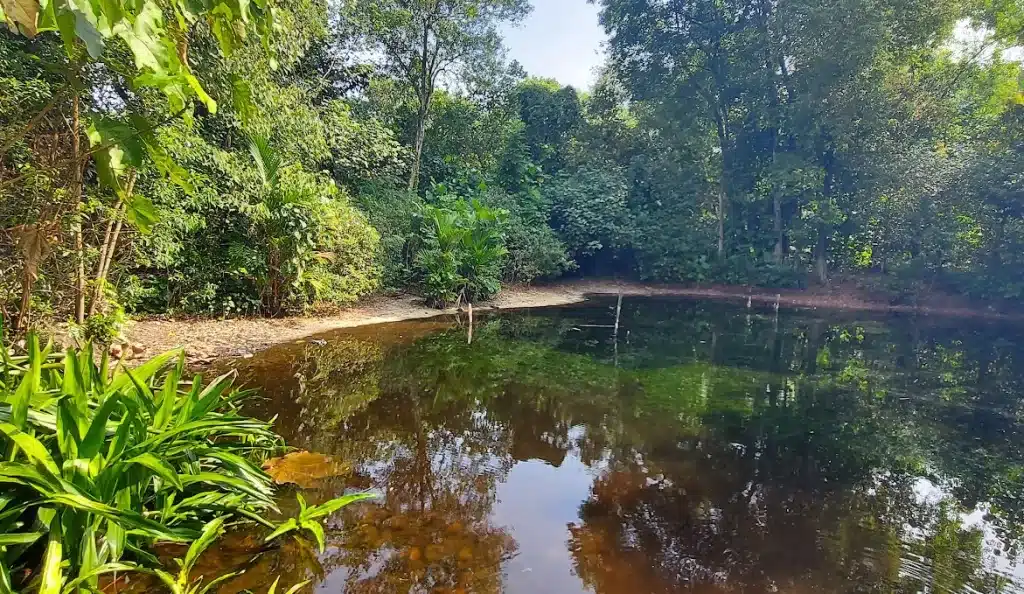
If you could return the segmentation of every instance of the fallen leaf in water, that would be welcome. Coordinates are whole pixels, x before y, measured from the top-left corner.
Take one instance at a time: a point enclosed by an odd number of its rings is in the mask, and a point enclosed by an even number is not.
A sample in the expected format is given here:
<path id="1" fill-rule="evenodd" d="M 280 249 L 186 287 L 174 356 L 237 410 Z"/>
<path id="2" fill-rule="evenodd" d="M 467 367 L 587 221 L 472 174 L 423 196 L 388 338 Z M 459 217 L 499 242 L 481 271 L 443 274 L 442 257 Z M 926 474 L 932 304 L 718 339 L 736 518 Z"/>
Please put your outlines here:
<path id="1" fill-rule="evenodd" d="M 270 459 L 264 464 L 263 468 L 277 484 L 293 483 L 302 488 L 317 488 L 324 479 L 347 475 L 351 469 L 346 463 L 339 462 L 328 456 L 307 451 L 291 452 L 283 457 Z"/>

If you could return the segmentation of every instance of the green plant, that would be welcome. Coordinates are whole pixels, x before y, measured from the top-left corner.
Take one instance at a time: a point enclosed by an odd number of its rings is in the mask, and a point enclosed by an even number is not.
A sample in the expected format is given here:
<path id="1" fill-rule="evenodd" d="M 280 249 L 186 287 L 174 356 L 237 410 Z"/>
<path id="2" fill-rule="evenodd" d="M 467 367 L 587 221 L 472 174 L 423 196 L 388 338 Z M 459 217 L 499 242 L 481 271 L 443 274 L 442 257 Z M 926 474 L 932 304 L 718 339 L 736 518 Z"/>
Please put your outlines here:
<path id="1" fill-rule="evenodd" d="M 442 196 L 440 206 L 425 205 L 418 217 L 422 248 L 417 252 L 416 261 L 427 300 L 440 308 L 453 303 L 490 298 L 500 291 L 501 266 L 508 252 L 504 245 L 503 225 L 507 213 L 501 210 L 492 210 L 475 199 L 468 201 L 452 196 Z"/>
<path id="2" fill-rule="evenodd" d="M 525 188 L 515 195 L 499 191 L 489 191 L 483 199 L 489 207 L 504 209 L 508 214 L 504 225 L 505 243 L 508 253 L 503 266 L 502 281 L 516 283 L 527 283 L 542 278 L 556 278 L 576 268 L 576 263 L 569 257 L 566 247 L 549 224 L 551 205 L 546 201 L 535 183 L 527 183 Z"/>
<path id="3" fill-rule="evenodd" d="M 319 520 L 328 516 L 352 503 L 373 498 L 373 494 L 363 493 L 357 493 L 333 499 L 320 505 L 308 506 L 301 494 L 297 495 L 300 511 L 298 517 L 290 518 L 279 526 L 264 540 L 268 542 L 295 531 L 307 530 L 313 534 L 317 541 L 321 553 L 326 549 L 325 534 Z"/>
<path id="4" fill-rule="evenodd" d="M 4 347 L 0 360 L 0 479 L 5 488 L 0 497 L 0 593 L 22 588 L 47 593 L 96 589 L 100 575 L 116 571 L 153 571 L 176 592 L 205 592 L 214 582 L 200 588 L 188 575 L 197 556 L 216 538 L 225 522 L 263 525 L 272 530 L 277 527 L 263 516 L 276 508 L 271 480 L 258 464 L 284 445 L 268 423 L 240 415 L 238 405 L 251 393 L 232 389 L 233 374 L 222 375 L 204 387 L 200 375 L 188 382 L 184 377 L 184 356 L 178 351 L 167 352 L 132 369 L 119 365 L 111 371 L 105 354 L 96 364 L 91 347 L 57 356 L 30 334 L 25 356 L 11 356 Z M 168 581 L 150 548 L 155 542 L 193 543 L 176 577 Z M 366 496 L 357 496 L 319 506 L 331 511 Z M 327 514 L 312 513 L 297 524 L 300 529 L 317 531 L 309 521 Z"/>

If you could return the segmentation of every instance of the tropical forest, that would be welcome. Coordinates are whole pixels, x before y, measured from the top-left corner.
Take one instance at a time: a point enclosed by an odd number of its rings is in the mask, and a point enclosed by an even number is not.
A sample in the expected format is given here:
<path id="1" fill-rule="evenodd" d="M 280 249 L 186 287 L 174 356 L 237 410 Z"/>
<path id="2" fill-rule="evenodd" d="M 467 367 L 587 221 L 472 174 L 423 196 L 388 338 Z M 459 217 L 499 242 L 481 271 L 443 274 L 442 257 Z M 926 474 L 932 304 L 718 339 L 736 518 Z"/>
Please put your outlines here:
<path id="1" fill-rule="evenodd" d="M 1024 593 L 1024 360 L 1024 0 L 0 0 L 0 594 L 169 593 L 664 594 L 679 592 Z"/>

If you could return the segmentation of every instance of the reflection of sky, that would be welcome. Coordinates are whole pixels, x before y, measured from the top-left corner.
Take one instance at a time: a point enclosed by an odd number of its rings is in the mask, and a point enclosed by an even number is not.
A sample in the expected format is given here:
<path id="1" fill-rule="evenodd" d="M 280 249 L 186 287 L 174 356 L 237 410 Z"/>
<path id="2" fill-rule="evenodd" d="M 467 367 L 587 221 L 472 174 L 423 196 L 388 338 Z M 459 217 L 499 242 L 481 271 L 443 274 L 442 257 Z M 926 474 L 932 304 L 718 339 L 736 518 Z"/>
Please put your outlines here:
<path id="1" fill-rule="evenodd" d="M 538 459 L 517 463 L 510 472 L 506 481 L 499 485 L 493 517 L 496 524 L 507 527 L 511 535 L 518 543 L 518 555 L 505 566 L 505 591 L 509 594 L 533 594 L 585 592 L 583 585 L 573 572 L 573 558 L 568 546 L 569 534 L 568 525 L 579 521 L 579 506 L 590 496 L 590 489 L 597 471 L 584 465 L 577 456 L 569 454 L 558 469 Z"/>
<path id="2" fill-rule="evenodd" d="M 1024 592 L 1020 585 L 1024 583 L 1024 564 L 1021 559 L 1008 557 L 992 523 L 986 520 L 987 508 L 982 504 L 973 510 L 960 516 L 963 529 L 981 529 L 983 536 L 982 552 L 984 566 L 987 570 L 1013 580 L 1013 584 L 1007 584 L 1002 592 Z M 935 506 L 945 499 L 952 499 L 952 495 L 948 493 L 928 479 L 921 477 L 914 484 L 914 493 L 919 502 Z M 908 529 L 908 536 L 913 536 L 916 531 Z"/>

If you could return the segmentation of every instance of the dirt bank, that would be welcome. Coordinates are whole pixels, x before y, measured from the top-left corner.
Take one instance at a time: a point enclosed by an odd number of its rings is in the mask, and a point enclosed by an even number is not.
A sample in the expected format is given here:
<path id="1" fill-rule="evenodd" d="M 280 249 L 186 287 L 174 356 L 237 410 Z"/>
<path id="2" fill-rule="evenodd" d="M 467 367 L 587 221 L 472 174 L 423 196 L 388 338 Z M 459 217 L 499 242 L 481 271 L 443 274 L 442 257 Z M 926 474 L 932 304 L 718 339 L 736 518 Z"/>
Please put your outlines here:
<path id="1" fill-rule="evenodd" d="M 427 308 L 419 297 L 401 296 L 377 299 L 328 317 L 300 317 L 277 319 L 149 319 L 134 322 L 127 332 L 127 340 L 145 345 L 145 356 L 177 347 L 184 347 L 191 361 L 200 365 L 222 357 L 245 356 L 275 344 L 292 341 L 335 329 L 431 317 L 456 311 Z M 838 286 L 808 290 L 770 290 L 746 287 L 692 287 L 672 285 L 653 285 L 603 280 L 577 280 L 541 286 L 507 288 L 491 303 L 477 305 L 477 309 L 503 309 L 538 307 L 569 304 L 583 301 L 588 295 L 619 294 L 630 296 L 680 296 L 743 301 L 764 304 L 778 303 L 783 306 L 889 312 L 914 312 L 955 317 L 1024 319 L 1022 315 L 1003 313 L 990 306 L 971 306 L 953 298 L 932 297 L 929 301 L 916 306 L 891 304 L 847 286 Z"/>

